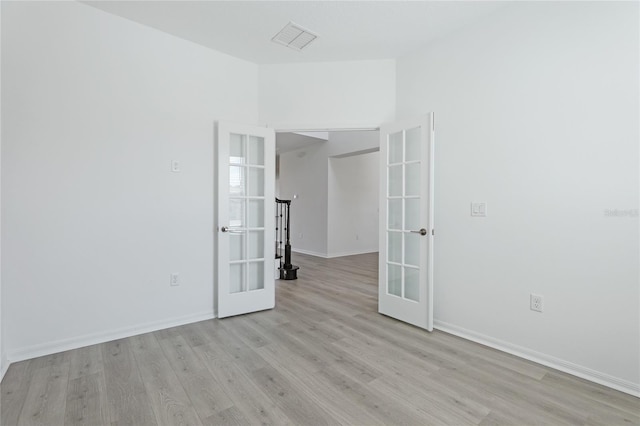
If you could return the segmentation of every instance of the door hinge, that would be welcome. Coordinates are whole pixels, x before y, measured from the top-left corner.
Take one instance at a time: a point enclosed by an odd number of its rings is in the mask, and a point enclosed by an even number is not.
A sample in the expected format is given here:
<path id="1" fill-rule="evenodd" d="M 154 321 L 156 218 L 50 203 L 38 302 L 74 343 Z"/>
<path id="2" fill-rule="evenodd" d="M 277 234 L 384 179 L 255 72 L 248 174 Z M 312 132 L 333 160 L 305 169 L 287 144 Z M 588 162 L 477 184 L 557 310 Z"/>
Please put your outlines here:
<path id="1" fill-rule="evenodd" d="M 431 232 L 432 234 L 433 237 L 435 235 L 435 231 L 433 228 Z"/>

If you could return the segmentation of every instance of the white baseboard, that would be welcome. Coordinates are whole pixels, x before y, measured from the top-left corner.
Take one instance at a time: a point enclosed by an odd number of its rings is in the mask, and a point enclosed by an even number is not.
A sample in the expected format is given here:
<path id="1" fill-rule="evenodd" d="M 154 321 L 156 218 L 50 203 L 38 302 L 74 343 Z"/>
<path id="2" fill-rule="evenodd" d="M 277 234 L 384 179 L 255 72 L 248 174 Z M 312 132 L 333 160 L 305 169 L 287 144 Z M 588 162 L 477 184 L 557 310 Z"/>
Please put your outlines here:
<path id="1" fill-rule="evenodd" d="M 348 256 L 356 255 L 373 253 L 378 252 L 378 248 L 374 248 L 376 249 L 362 250 L 350 251 L 344 252 L 332 253 L 327 256 L 328 258 L 332 258 Z"/>
<path id="2" fill-rule="evenodd" d="M 532 361 L 557 370 L 594 382 L 619 391 L 638 397 L 640 397 L 640 383 L 636 383 L 622 379 L 558 358 L 516 345 L 447 323 L 435 319 L 433 327 L 439 330 L 522 358 Z"/>
<path id="3" fill-rule="evenodd" d="M 11 362 L 15 362 L 88 346 L 155 331 L 168 328 L 211 319 L 215 317 L 213 311 L 208 312 L 163 320 L 150 322 L 139 325 L 85 335 L 26 347 L 13 350 L 8 353 L 8 358 Z M 5 364 L 3 360 L 3 369 Z"/>
<path id="4" fill-rule="evenodd" d="M 327 254 L 325 253 L 321 253 L 307 250 L 301 249 L 296 249 L 292 248 L 292 252 L 304 254 L 313 256 L 318 257 L 324 258 L 328 258 Z"/>
<path id="5" fill-rule="evenodd" d="M 377 252 L 378 250 L 377 248 L 373 250 L 362 250 L 342 252 L 328 254 L 326 253 L 321 253 L 313 251 L 301 249 L 297 248 L 297 249 L 292 248 L 292 252 L 298 253 L 324 258 L 332 258 L 370 253 Z"/>
<path id="6" fill-rule="evenodd" d="M 0 367 L 1 365 L 0 372 L 0 383 L 4 377 L 4 376 L 8 369 L 10 364 L 7 357 L 6 353 L 2 353 L 0 357 Z"/>

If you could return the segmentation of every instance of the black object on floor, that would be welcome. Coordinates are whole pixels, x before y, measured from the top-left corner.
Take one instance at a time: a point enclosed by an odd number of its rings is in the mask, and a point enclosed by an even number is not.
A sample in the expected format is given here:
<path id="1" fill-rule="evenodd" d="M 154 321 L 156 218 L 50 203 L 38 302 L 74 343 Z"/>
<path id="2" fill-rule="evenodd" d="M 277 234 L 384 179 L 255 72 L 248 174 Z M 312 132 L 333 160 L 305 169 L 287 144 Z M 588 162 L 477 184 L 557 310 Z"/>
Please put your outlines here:
<path id="1" fill-rule="evenodd" d="M 280 258 L 280 265 L 279 269 L 280 273 L 280 279 L 287 280 L 293 280 L 297 279 L 297 271 L 299 267 L 291 263 L 290 225 L 290 210 L 291 200 L 281 200 L 276 198 L 277 215 L 276 238 L 276 258 Z M 281 253 L 282 253 L 283 233 L 285 234 L 286 238 L 284 249 L 284 263 Z M 285 224 L 283 228 L 283 223 Z"/>

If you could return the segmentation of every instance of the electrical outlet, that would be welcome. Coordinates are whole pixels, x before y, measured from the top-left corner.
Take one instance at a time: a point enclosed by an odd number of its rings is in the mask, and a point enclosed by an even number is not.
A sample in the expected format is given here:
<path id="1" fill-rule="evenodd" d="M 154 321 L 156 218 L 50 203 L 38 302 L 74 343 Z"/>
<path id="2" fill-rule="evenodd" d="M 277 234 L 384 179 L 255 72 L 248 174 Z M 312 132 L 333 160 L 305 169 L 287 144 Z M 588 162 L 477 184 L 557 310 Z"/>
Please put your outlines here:
<path id="1" fill-rule="evenodd" d="M 172 273 L 170 277 L 170 285 L 173 286 L 179 286 L 180 284 L 179 277 L 179 273 Z"/>
<path id="2" fill-rule="evenodd" d="M 179 173 L 181 170 L 180 165 L 180 161 L 178 160 L 172 160 L 171 163 L 171 171 L 177 173 Z"/>
<path id="3" fill-rule="evenodd" d="M 543 312 L 544 307 L 543 302 L 543 296 L 541 295 L 531 293 L 530 296 L 530 309 L 537 312 Z"/>

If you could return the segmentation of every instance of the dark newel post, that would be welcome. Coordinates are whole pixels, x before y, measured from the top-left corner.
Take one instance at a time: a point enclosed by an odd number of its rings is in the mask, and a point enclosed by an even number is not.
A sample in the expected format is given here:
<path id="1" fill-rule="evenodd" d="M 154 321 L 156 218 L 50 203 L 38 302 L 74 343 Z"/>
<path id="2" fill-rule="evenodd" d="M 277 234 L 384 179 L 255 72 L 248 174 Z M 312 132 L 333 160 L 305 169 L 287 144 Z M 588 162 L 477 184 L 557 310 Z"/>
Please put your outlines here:
<path id="1" fill-rule="evenodd" d="M 297 271 L 299 267 L 291 264 L 290 224 L 290 212 L 291 200 L 281 200 L 276 197 L 276 202 L 280 210 L 280 230 L 282 233 L 282 227 L 283 215 L 285 216 L 286 228 L 286 235 L 284 255 L 284 265 L 281 261 L 280 274 L 280 278 L 286 280 L 293 280 L 297 279 Z M 280 245 L 283 243 L 280 235 Z"/>

